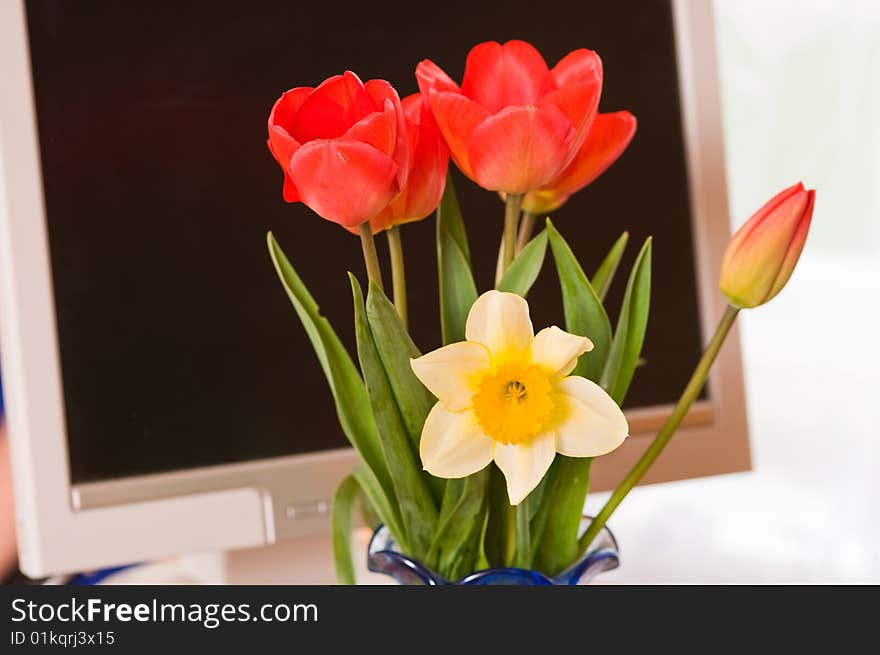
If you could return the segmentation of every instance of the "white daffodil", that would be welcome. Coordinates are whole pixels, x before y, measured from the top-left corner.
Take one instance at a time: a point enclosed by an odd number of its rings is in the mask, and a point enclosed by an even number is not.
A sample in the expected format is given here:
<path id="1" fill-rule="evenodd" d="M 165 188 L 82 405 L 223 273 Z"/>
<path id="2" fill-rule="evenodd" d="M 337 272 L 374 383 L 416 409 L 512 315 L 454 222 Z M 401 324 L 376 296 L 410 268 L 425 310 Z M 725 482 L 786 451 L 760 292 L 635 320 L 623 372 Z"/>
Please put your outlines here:
<path id="1" fill-rule="evenodd" d="M 450 344 L 411 361 L 415 374 L 439 400 L 428 415 L 421 435 L 420 452 L 424 468 L 439 478 L 462 478 L 482 469 L 494 460 L 505 475 L 511 505 L 518 505 L 540 482 L 557 453 L 572 457 L 595 457 L 616 449 L 628 435 L 628 424 L 620 408 L 600 386 L 580 376 L 570 376 L 580 356 L 594 347 L 590 340 L 550 326 L 534 334 L 526 300 L 512 293 L 489 291 L 478 298 L 469 312 L 466 325 L 466 341 Z"/>

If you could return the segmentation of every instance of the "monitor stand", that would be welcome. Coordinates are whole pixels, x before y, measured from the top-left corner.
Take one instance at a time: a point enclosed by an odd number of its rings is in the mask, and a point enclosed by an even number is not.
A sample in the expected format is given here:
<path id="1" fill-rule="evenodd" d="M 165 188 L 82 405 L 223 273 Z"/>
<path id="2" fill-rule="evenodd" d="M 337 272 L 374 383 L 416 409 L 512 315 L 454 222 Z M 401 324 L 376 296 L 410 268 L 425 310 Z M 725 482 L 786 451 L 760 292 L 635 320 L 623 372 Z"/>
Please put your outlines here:
<path id="1" fill-rule="evenodd" d="M 336 583 L 331 538 L 329 534 L 284 540 L 272 545 L 221 552 L 211 552 L 184 556 L 127 569 L 103 581 L 108 584 L 273 584 L 296 585 L 331 585 Z M 366 567 L 366 550 L 371 534 L 370 528 L 362 527 L 355 530 L 352 540 L 352 550 L 357 584 L 394 584 L 390 577 L 369 572 Z"/>
<path id="2" fill-rule="evenodd" d="M 328 585 L 336 583 L 331 535 L 327 534 L 312 536 L 289 539 L 267 546 L 189 556 L 181 558 L 181 566 L 185 572 L 201 583 L 208 584 L 299 584 Z M 388 577 L 369 572 L 366 567 L 366 550 L 372 531 L 368 528 L 362 527 L 355 530 L 352 540 L 352 551 L 357 582 L 361 584 L 381 584 L 392 581 Z"/>

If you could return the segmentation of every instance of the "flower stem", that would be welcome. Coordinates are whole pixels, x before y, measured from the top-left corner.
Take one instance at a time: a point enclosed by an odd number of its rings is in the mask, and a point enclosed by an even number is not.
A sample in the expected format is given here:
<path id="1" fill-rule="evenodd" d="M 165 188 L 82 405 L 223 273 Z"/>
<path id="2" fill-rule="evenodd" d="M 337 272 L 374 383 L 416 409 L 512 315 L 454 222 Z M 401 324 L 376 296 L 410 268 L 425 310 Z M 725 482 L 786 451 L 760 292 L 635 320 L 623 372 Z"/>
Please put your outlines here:
<path id="1" fill-rule="evenodd" d="M 682 394 L 675 406 L 672 413 L 660 429 L 649 447 L 620 484 L 615 489 L 610 497 L 579 540 L 580 553 L 584 553 L 620 503 L 645 474 L 655 461 L 669 442 L 704 385 L 711 367 L 719 352 L 739 312 L 738 308 L 728 306 L 713 336 Z"/>
<path id="2" fill-rule="evenodd" d="M 404 258 L 400 230 L 399 226 L 393 226 L 386 231 L 388 241 L 391 263 L 394 303 L 405 328 L 408 324 L 407 296 Z"/>
<path id="3" fill-rule="evenodd" d="M 374 282 L 380 289 L 384 291 L 381 271 L 378 260 L 374 239 L 369 220 L 359 225 L 359 231 L 365 264 L 366 269 L 369 280 Z"/>
<path id="4" fill-rule="evenodd" d="M 518 568 L 527 569 L 531 567 L 530 525 L 529 518 L 528 499 L 526 498 L 519 503 L 516 507 L 516 549 L 515 553 L 514 566 Z"/>
<path id="5" fill-rule="evenodd" d="M 534 229 L 536 219 L 536 215 L 527 211 L 523 211 L 522 218 L 519 228 L 518 236 L 516 246 L 516 254 L 519 254 L 531 239 Z"/>
<path id="6" fill-rule="evenodd" d="M 504 240 L 502 239 L 499 245 L 496 261 L 495 278 L 495 286 L 497 287 L 503 277 L 504 269 Z"/>
<path id="7" fill-rule="evenodd" d="M 517 231 L 519 220 L 521 203 L 523 198 L 522 194 L 508 194 L 505 207 L 505 218 L 503 238 L 503 247 L 504 251 L 502 273 L 506 272 L 512 262 L 513 262 L 516 252 Z"/>

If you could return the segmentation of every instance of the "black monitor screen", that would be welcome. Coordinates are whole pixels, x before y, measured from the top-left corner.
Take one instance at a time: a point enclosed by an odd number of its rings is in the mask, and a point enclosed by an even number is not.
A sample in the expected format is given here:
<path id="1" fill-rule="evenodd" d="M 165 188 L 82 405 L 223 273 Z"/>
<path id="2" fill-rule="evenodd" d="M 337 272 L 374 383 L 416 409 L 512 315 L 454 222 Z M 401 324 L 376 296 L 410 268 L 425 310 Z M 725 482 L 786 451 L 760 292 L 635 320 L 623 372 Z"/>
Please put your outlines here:
<path id="1" fill-rule="evenodd" d="M 364 79 L 387 78 L 404 96 L 415 91 L 414 65 L 428 57 L 460 80 L 467 51 L 479 41 L 519 38 L 532 42 L 552 65 L 571 50 L 586 46 L 602 55 L 605 73 L 601 111 L 628 109 L 639 118 L 635 141 L 613 167 L 556 213 L 554 220 L 590 273 L 623 229 L 631 230 L 631 244 L 622 268 L 627 271 L 643 238 L 655 235 L 653 302 L 645 353 L 627 401 L 629 407 L 672 403 L 700 352 L 700 334 L 672 17 L 667 0 L 538 3 L 512 0 L 502 4 L 446 1 L 440 11 L 423 15 L 409 2 L 364 3 L 354 8 L 328 2 L 189 0 L 182 2 L 87 0 L 30 0 L 26 3 L 73 482 L 81 482 L 335 448 L 345 445 L 326 384 L 306 336 L 275 275 L 266 250 L 265 233 L 272 230 L 346 344 L 353 348 L 352 305 L 346 271 L 363 272 L 358 238 L 281 197 L 282 173 L 266 149 L 266 117 L 281 92 L 296 86 L 312 86 L 350 67 Z M 414 340 L 423 351 L 440 345 L 433 217 L 404 228 Z M 500 199 L 455 173 L 481 291 L 491 287 L 503 212 Z M 529 298 L 536 327 L 563 323 L 558 284 L 550 262 Z M 608 298 L 612 322 L 618 311 L 625 281 L 618 278 Z"/>

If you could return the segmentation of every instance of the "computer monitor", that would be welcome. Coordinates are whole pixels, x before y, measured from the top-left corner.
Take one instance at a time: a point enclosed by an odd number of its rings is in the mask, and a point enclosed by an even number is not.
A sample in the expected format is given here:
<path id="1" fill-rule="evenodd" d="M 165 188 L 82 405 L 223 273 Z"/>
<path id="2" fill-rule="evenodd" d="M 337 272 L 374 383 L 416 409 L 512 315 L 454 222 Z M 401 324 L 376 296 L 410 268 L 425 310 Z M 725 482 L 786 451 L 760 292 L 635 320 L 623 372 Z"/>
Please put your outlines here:
<path id="1" fill-rule="evenodd" d="M 638 456 L 676 398 L 724 306 L 714 284 L 728 226 L 711 4 L 682 1 L 591 3 L 564 0 L 549 8 L 515 0 L 499 8 L 454 0 L 426 21 L 402 1 L 343 11 L 333 4 L 195 0 L 185 3 L 31 0 L 0 2 L 0 330 L 15 481 L 21 570 L 35 576 L 209 550 L 239 549 L 329 532 L 329 504 L 337 482 L 357 461 L 340 430 L 316 360 L 272 269 L 265 247 L 265 232 L 272 229 L 345 342 L 352 346 L 352 312 L 345 269 L 360 271 L 359 244 L 349 233 L 281 199 L 281 177 L 266 148 L 265 119 L 274 100 L 289 87 L 314 84 L 350 67 L 364 78 L 385 77 L 405 95 L 415 91 L 414 65 L 427 56 L 460 77 L 467 49 L 482 40 L 520 38 L 533 42 L 552 62 L 579 46 L 593 48 L 605 61 L 602 111 L 629 109 L 640 119 L 636 139 L 617 164 L 559 211 L 555 222 L 587 266 L 597 262 L 624 228 L 635 243 L 652 233 L 656 244 L 653 304 L 644 357 L 626 405 L 633 437 L 595 467 L 594 489 L 609 488 Z M 743 470 L 749 459 L 738 345 L 733 337 L 684 427 L 648 481 Z M 414 339 L 425 351 L 439 345 L 432 219 L 405 227 Z M 490 286 L 502 209 L 498 198 L 456 175 L 482 290 Z M 546 269 L 530 300 L 538 324 L 563 323 L 554 273 Z M 620 305 L 622 283 L 609 294 L 612 318 Z"/>

